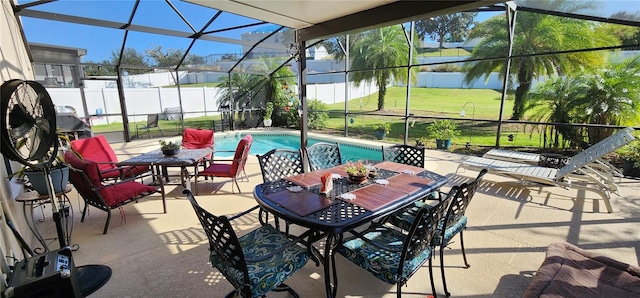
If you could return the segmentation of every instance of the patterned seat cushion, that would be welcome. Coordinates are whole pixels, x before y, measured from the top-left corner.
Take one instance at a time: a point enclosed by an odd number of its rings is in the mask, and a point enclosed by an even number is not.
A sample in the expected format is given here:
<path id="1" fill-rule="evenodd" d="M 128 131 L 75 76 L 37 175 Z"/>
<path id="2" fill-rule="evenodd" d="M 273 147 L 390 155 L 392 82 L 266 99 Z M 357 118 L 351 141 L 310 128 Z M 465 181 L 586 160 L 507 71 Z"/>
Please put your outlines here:
<path id="1" fill-rule="evenodd" d="M 418 211 L 418 210 L 426 204 L 420 201 L 411 206 L 396 212 L 389 217 L 388 221 L 393 225 L 407 231 L 409 230 L 413 222 Z M 463 215 L 456 223 L 446 229 L 445 234 L 445 245 L 457 234 L 461 231 L 466 228 L 467 222 L 467 217 Z M 444 223 L 444 217 L 439 224 L 438 229 L 434 238 L 434 245 L 439 246 L 442 233 L 442 227 Z"/>
<path id="2" fill-rule="evenodd" d="M 448 244 L 451 239 L 461 231 L 466 228 L 467 222 L 467 216 L 462 216 L 459 220 L 445 230 L 445 245 Z M 438 227 L 438 229 L 434 238 L 434 245 L 437 246 L 441 245 L 440 238 L 441 240 L 443 220 L 441 221 Z"/>
<path id="3" fill-rule="evenodd" d="M 406 231 L 409 230 L 418 212 L 425 204 L 425 203 L 421 201 L 417 201 L 412 205 L 403 209 L 397 211 L 390 216 L 388 220 L 391 224 L 400 228 Z"/>
<path id="4" fill-rule="evenodd" d="M 392 252 L 383 250 L 370 244 L 359 238 L 348 238 L 338 250 L 341 255 L 368 271 L 376 277 L 385 282 L 391 284 L 396 284 L 400 278 L 407 278 L 425 262 L 429 259 L 432 253 L 432 249 L 428 248 L 414 258 L 405 262 L 403 272 L 399 273 L 399 269 L 402 246 L 406 237 L 403 233 L 391 228 L 385 228 L 374 232 L 370 232 L 364 235 L 365 238 L 381 244 L 398 250 L 398 252 Z"/>
<path id="5" fill-rule="evenodd" d="M 240 289 L 246 284 L 250 284 L 253 297 L 261 296 L 266 294 L 286 280 L 290 276 L 304 266 L 309 258 L 309 255 L 306 248 L 300 245 L 294 245 L 271 257 L 265 260 L 255 262 L 250 260 L 259 258 L 273 251 L 290 242 L 288 238 L 270 225 L 265 225 L 243 236 L 238 239 L 242 248 L 247 264 L 250 282 L 243 282 L 243 276 L 242 272 L 223 262 L 216 256 L 215 252 L 210 252 L 210 259 L 213 265 L 226 276 L 236 289 Z"/>

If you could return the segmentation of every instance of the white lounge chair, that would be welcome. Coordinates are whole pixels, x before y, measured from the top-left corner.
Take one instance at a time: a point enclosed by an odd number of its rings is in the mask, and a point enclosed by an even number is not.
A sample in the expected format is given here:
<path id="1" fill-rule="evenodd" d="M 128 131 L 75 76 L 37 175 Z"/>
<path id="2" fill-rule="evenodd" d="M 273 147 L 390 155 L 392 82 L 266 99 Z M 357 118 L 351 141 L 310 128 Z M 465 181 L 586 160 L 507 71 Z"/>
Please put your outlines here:
<path id="1" fill-rule="evenodd" d="M 492 159 L 508 161 L 522 163 L 526 163 L 534 165 L 539 165 L 542 158 L 543 158 L 544 154 L 521 152 L 511 150 L 499 149 L 495 148 L 490 150 L 483 155 L 483 157 Z M 600 169 L 603 171 L 610 171 L 613 176 L 622 178 L 624 176 L 621 170 L 611 164 L 606 160 L 602 158 L 597 158 L 591 166 L 595 168 Z M 634 128 L 625 128 L 595 144 L 603 143 L 620 142 L 627 142 L 628 136 L 632 134 Z"/>
<path id="2" fill-rule="evenodd" d="M 632 129 L 625 129 L 616 133 L 616 137 L 608 137 L 609 141 L 602 141 L 582 151 L 571 158 L 566 165 L 558 169 L 538 166 L 525 163 L 512 162 L 481 157 L 471 157 L 461 162 L 458 168 L 470 169 L 479 171 L 484 168 L 488 169 L 489 173 L 542 184 L 559 186 L 568 189 L 580 189 L 594 192 L 600 195 L 603 199 L 608 212 L 612 212 L 610 201 L 610 192 L 620 195 L 611 173 L 596 167 L 596 161 L 605 155 L 629 143 L 636 138 L 631 134 Z"/>

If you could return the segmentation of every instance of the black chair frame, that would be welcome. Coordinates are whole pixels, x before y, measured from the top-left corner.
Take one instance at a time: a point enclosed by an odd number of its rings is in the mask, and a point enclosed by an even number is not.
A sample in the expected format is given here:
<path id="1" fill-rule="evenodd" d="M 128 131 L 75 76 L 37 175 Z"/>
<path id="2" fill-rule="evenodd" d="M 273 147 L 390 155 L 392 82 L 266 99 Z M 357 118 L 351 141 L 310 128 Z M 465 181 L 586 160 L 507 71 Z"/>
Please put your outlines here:
<path id="1" fill-rule="evenodd" d="M 283 252 L 287 248 L 301 243 L 308 247 L 310 244 L 302 240 L 302 237 L 294 238 L 286 245 L 272 251 L 267 254 L 255 259 L 247 259 L 245 256 L 237 236 L 231 225 L 231 221 L 248 213 L 244 212 L 230 218 L 226 216 L 215 216 L 200 206 L 193 195 L 189 190 L 185 189 L 183 192 L 191 204 L 207 236 L 209 244 L 209 251 L 215 254 L 224 263 L 238 271 L 242 272 L 244 282 L 240 284 L 234 284 L 235 278 L 226 275 L 224 271 L 219 270 L 234 287 L 234 289 L 224 297 L 233 297 L 237 295 L 241 297 L 252 297 L 252 293 L 249 284 L 250 282 L 247 262 L 254 262 L 263 261 Z M 272 290 L 276 292 L 286 291 L 298 298 L 299 296 L 291 287 L 282 283 Z"/>

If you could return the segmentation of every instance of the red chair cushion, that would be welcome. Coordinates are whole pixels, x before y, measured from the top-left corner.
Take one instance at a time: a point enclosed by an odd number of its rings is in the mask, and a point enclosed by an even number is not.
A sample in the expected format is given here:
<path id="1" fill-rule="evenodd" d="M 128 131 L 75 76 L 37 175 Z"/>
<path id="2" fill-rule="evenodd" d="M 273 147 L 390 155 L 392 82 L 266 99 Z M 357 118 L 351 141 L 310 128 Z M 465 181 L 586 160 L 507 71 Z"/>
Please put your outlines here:
<path id="1" fill-rule="evenodd" d="M 223 164 L 215 163 L 210 166 L 203 171 L 198 174 L 204 176 L 225 177 L 235 177 L 235 175 L 231 175 L 231 171 L 232 165 L 230 164 Z"/>
<path id="2" fill-rule="evenodd" d="M 102 179 L 111 179 L 120 178 L 120 171 L 114 169 L 118 168 L 116 164 L 118 161 L 116 156 L 105 137 L 101 135 L 94 136 L 96 137 L 75 140 L 71 142 L 71 148 L 80 154 L 85 159 L 91 160 L 96 162 L 102 176 Z M 131 167 L 127 167 L 123 178 L 129 178 L 137 176 L 150 170 L 150 166 L 133 166 Z"/>
<path id="3" fill-rule="evenodd" d="M 121 203 L 136 197 L 142 194 L 155 192 L 156 190 L 154 187 L 145 185 L 137 182 L 131 181 L 117 183 L 112 186 L 106 187 L 98 191 L 108 205 L 111 207 L 117 206 Z"/>
<path id="4" fill-rule="evenodd" d="M 71 142 L 71 148 L 83 156 L 83 158 L 91 160 L 99 163 L 106 162 L 117 163 L 118 161 L 116 155 L 106 139 L 103 135 L 97 135 L 91 138 L 78 139 Z M 99 164 L 98 167 L 102 171 L 116 168 L 115 164 Z"/>
<path id="5" fill-rule="evenodd" d="M 183 147 L 189 149 L 197 149 L 211 147 L 214 142 L 214 132 L 211 130 L 207 130 L 190 128 L 186 128 L 183 133 L 182 144 Z"/>
<path id="6" fill-rule="evenodd" d="M 242 158 L 246 158 L 248 155 L 250 146 L 252 139 L 251 135 L 247 135 L 242 139 L 240 140 L 236 149 L 234 156 L 234 161 L 231 166 L 230 173 L 232 173 L 234 177 L 243 167 L 242 162 Z"/>
<path id="7" fill-rule="evenodd" d="M 231 164 L 217 163 L 213 163 L 203 171 L 198 174 L 202 176 L 227 177 L 236 177 L 243 167 L 246 159 L 249 153 L 250 148 L 252 141 L 252 135 L 247 135 L 239 141 L 236 149 L 233 160 Z"/>
<path id="8" fill-rule="evenodd" d="M 150 170 L 150 166 L 129 166 L 131 167 L 127 167 L 123 168 L 125 169 L 123 173 L 124 175 L 123 179 L 135 177 L 146 172 Z M 120 171 L 118 170 L 111 170 L 103 172 L 102 171 L 101 175 L 103 179 L 111 179 L 120 178 Z"/>
<path id="9" fill-rule="evenodd" d="M 64 157 L 65 161 L 72 167 L 76 169 L 81 170 L 85 173 L 91 182 L 93 187 L 97 187 L 102 185 L 100 177 L 99 169 L 98 164 L 93 161 L 86 158 L 82 159 L 78 158 L 72 151 L 66 151 Z"/>

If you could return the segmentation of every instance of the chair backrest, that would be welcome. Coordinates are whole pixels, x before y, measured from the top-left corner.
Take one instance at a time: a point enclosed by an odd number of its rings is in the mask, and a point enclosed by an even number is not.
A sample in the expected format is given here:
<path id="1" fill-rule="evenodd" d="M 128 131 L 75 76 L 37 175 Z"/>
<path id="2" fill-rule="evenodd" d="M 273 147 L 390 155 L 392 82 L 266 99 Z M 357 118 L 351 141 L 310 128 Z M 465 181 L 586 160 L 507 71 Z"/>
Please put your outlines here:
<path id="1" fill-rule="evenodd" d="M 229 282 L 233 284 L 236 289 L 242 289 L 246 285 L 250 284 L 249 276 L 244 254 L 238 239 L 227 217 L 225 216 L 216 216 L 199 206 L 195 198 L 189 190 L 184 190 L 183 192 L 191 204 L 207 236 L 209 244 L 209 249 L 215 259 L 226 267 L 235 269 L 242 275 L 225 276 Z M 224 274 L 224 270 L 219 271 Z"/>
<path id="2" fill-rule="evenodd" d="M 585 149 L 574 156 L 573 156 L 565 166 L 559 169 L 556 175 L 556 179 L 563 177 L 570 173 L 572 173 L 578 169 L 593 162 L 607 154 L 635 140 L 633 134 L 634 128 L 626 128 L 620 130 L 614 134 L 595 144 Z"/>
<path id="3" fill-rule="evenodd" d="M 390 161 L 414 166 L 424 168 L 425 152 L 424 148 L 420 148 L 408 145 L 395 145 L 387 147 L 382 146 L 382 156 L 384 161 Z"/>
<path id="4" fill-rule="evenodd" d="M 273 182 L 288 177 L 304 173 L 304 168 L 300 150 L 274 149 L 262 155 L 257 155 L 259 162 L 264 182 Z"/>
<path id="5" fill-rule="evenodd" d="M 458 222 L 465 214 L 467 208 L 485 174 L 487 173 L 487 169 L 482 169 L 475 180 L 469 183 L 464 183 L 457 187 L 451 189 L 448 196 L 451 197 L 451 202 L 447 210 L 444 221 L 444 225 L 442 231 L 443 238 L 446 228 Z"/>
<path id="6" fill-rule="evenodd" d="M 238 144 L 234 155 L 230 171 L 231 176 L 234 177 L 238 175 L 243 169 L 249 154 L 250 149 L 252 144 L 252 135 L 247 135 L 241 139 Z"/>
<path id="7" fill-rule="evenodd" d="M 104 136 L 105 135 L 97 135 L 93 137 L 73 140 L 71 143 L 71 148 L 80 154 L 84 158 L 99 163 L 98 166 L 101 171 L 107 170 L 115 168 L 118 161 L 115 153 Z M 104 164 L 104 162 L 112 163 L 114 164 Z"/>
<path id="8" fill-rule="evenodd" d="M 213 146 L 214 140 L 214 134 L 213 130 L 200 129 L 190 128 L 185 128 L 182 139 L 182 147 L 189 149 L 195 149 L 208 148 Z"/>
<path id="9" fill-rule="evenodd" d="M 406 277 L 407 279 L 421 267 L 417 267 L 414 272 L 410 272 L 402 273 L 405 269 L 404 267 L 408 261 L 420 256 L 425 250 L 433 248 L 433 240 L 436 235 L 439 223 L 451 199 L 447 198 L 434 207 L 427 205 L 423 206 L 418 212 L 408 232 L 406 240 L 403 246 L 403 250 L 399 264 L 398 275 Z"/>
<path id="10" fill-rule="evenodd" d="M 159 114 L 152 114 L 147 116 L 147 123 L 146 127 L 149 128 L 153 128 L 158 127 L 159 118 Z"/>
<path id="11" fill-rule="evenodd" d="M 86 158 L 82 159 L 78 158 L 71 150 L 65 152 L 64 159 L 70 165 L 69 180 L 80 195 L 87 201 L 92 201 L 94 206 L 97 204 L 107 206 L 107 204 L 94 190 L 103 186 L 100 179 L 99 168 L 95 162 Z"/>
<path id="12" fill-rule="evenodd" d="M 313 171 L 321 169 L 325 169 L 337 166 L 342 164 L 342 161 L 340 152 L 340 148 L 338 143 L 330 143 L 320 142 L 305 148 L 306 155 L 310 170 Z"/>

